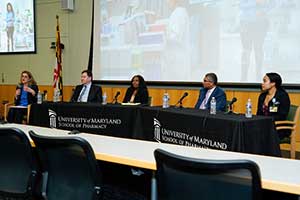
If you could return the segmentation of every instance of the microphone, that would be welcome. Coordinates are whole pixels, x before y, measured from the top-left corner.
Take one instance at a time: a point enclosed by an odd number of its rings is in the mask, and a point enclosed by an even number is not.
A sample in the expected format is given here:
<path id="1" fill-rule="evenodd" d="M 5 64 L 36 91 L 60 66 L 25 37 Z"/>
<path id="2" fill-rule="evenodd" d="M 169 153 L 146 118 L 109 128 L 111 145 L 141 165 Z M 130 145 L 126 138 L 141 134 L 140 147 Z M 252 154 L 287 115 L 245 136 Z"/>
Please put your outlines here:
<path id="1" fill-rule="evenodd" d="M 118 103 L 117 99 L 120 94 L 120 90 L 119 92 L 118 90 L 113 100 L 114 103 L 117 104 L 118 104 Z"/>
<path id="2" fill-rule="evenodd" d="M 16 87 L 16 92 L 18 90 L 22 90 L 23 85 L 20 83 L 18 83 Z M 15 98 L 16 100 L 20 98 L 20 93 L 19 95 L 15 95 Z"/>
<path id="3" fill-rule="evenodd" d="M 175 107 L 178 103 L 179 104 L 181 105 L 178 107 L 182 108 L 182 102 L 184 98 L 188 96 L 188 92 L 185 92 L 183 95 L 176 104 Z"/>
<path id="4" fill-rule="evenodd" d="M 233 97 L 231 101 L 230 101 L 228 105 L 231 106 L 237 101 L 237 98 L 235 97 Z"/>
<path id="5" fill-rule="evenodd" d="M 227 114 L 231 114 L 232 112 L 232 105 L 238 100 L 236 99 L 238 98 L 234 97 L 232 99 L 228 104 L 228 109 Z"/>

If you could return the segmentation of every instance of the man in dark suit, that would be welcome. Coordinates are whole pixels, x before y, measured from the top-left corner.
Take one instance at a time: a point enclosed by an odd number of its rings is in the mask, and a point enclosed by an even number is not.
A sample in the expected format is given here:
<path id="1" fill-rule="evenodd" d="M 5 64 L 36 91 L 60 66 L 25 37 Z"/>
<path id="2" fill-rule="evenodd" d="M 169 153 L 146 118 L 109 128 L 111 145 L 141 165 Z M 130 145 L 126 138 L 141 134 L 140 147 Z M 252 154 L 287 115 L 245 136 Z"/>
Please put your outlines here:
<path id="1" fill-rule="evenodd" d="M 81 85 L 77 85 L 72 96 L 71 101 L 72 102 L 85 102 L 102 103 L 102 88 L 93 84 L 92 83 L 92 72 L 89 70 L 83 70 L 81 74 Z"/>
<path id="2" fill-rule="evenodd" d="M 198 99 L 198 100 L 195 106 L 196 109 L 210 109 L 210 102 L 212 97 L 215 97 L 216 101 L 216 107 L 217 111 L 225 111 L 226 109 L 226 95 L 224 91 L 219 87 L 217 85 L 217 78 L 216 74 L 212 73 L 207 73 L 204 78 L 203 81 L 203 88 L 200 89 L 200 93 Z"/>

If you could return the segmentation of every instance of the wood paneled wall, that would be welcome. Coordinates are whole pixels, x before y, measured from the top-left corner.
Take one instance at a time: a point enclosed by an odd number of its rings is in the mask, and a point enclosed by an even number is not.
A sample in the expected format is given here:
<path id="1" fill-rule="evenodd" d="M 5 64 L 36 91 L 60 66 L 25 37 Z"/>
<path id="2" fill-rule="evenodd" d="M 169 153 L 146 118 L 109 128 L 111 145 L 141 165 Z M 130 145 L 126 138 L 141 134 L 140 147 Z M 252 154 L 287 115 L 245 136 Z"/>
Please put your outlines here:
<path id="1" fill-rule="evenodd" d="M 184 92 L 188 92 L 189 94 L 183 101 L 183 107 L 194 107 L 198 98 L 199 93 L 199 89 L 183 89 L 165 88 L 149 87 L 149 94 L 152 98 L 152 106 L 162 105 L 162 98 L 163 94 L 167 91 L 170 96 L 170 104 L 173 105 L 177 102 L 184 93 Z M 234 112 L 241 113 L 245 113 L 245 105 L 249 97 L 252 100 L 253 106 L 253 112 L 255 115 L 257 108 L 257 102 L 260 91 L 248 91 L 230 90 L 226 90 L 227 99 L 230 100 L 235 97 L 239 100 L 233 105 Z M 1 116 L 3 112 L 3 106 L 2 101 L 8 101 L 12 103 L 15 92 L 15 85 L 0 85 L 0 97 L 1 105 L 0 110 Z M 107 86 L 103 85 L 102 89 L 104 93 L 105 91 L 108 97 L 106 101 L 111 102 L 115 94 L 120 90 L 121 94 L 118 99 L 120 103 L 123 100 L 127 87 Z M 69 101 L 71 97 L 74 86 L 64 86 L 63 95 L 64 101 Z M 300 105 L 300 92 L 289 92 L 290 97 L 292 104 L 296 105 Z M 48 100 L 53 100 L 53 90 L 52 86 L 41 85 L 39 88 L 41 92 L 47 89 L 48 96 Z"/>

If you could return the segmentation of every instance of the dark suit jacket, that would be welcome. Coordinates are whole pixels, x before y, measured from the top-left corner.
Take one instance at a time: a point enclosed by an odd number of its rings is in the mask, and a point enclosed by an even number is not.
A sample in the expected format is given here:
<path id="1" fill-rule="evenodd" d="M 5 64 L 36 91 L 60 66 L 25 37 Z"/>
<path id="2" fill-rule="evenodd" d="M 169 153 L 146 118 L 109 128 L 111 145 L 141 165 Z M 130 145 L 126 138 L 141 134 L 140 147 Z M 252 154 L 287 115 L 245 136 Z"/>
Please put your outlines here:
<path id="1" fill-rule="evenodd" d="M 92 84 L 90 89 L 87 102 L 100 103 L 102 103 L 102 90 L 101 86 L 97 86 L 93 84 Z M 79 96 L 82 89 L 83 85 L 77 85 L 75 89 L 71 99 L 70 101 L 73 102 L 77 102 L 77 100 Z"/>
<path id="2" fill-rule="evenodd" d="M 147 88 L 139 88 L 137 93 L 134 99 L 134 103 L 148 104 L 148 92 Z M 134 91 L 134 88 L 130 87 L 129 87 L 126 92 L 123 102 L 124 103 L 125 103 L 129 102 Z"/>
<path id="3" fill-rule="evenodd" d="M 35 95 L 34 97 L 31 93 L 28 92 L 27 94 L 28 104 L 36 103 L 37 101 L 37 95 L 39 90 L 37 85 L 30 85 L 29 87 L 34 90 L 36 94 Z M 23 85 L 20 86 L 22 87 L 18 87 L 15 89 L 21 89 L 21 91 L 20 95 L 17 96 L 17 98 L 15 98 L 15 105 L 19 105 L 20 103 L 20 99 L 22 98 L 20 98 L 23 91 Z"/>
<path id="4" fill-rule="evenodd" d="M 278 89 L 276 92 L 274 97 L 279 104 L 278 103 L 278 108 L 277 112 L 269 112 L 267 114 L 268 116 L 272 116 L 276 122 L 277 119 L 278 120 L 285 120 L 287 117 L 289 111 L 290 105 L 290 100 L 288 95 L 286 91 L 282 89 Z M 265 98 L 266 98 L 267 92 L 264 92 L 260 94 L 258 101 L 257 115 L 264 115 L 263 110 L 263 106 Z M 272 100 L 271 100 L 268 105 L 268 111 L 269 111 L 270 106 L 274 105 L 273 104 Z"/>
<path id="5" fill-rule="evenodd" d="M 216 101 L 216 107 L 217 111 L 225 111 L 226 109 L 226 95 L 224 91 L 219 87 L 217 86 L 214 90 L 212 94 L 210 96 L 208 100 L 206 105 L 204 106 L 208 109 L 210 109 L 210 102 L 212 97 L 215 97 Z M 208 90 L 209 89 L 203 88 L 200 89 L 200 93 L 198 99 L 198 100 L 195 106 L 196 109 L 199 109 L 201 104 L 205 98 L 206 94 Z"/>

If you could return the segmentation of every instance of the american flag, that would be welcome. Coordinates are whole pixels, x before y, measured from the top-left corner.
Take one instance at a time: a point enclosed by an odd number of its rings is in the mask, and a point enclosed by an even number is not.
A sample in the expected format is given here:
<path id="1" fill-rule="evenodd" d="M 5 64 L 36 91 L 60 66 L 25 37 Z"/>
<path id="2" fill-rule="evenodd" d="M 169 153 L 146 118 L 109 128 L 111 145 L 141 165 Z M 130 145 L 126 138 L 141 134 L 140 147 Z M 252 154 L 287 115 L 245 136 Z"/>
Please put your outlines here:
<path id="1" fill-rule="evenodd" d="M 57 91 L 59 91 L 60 98 L 62 99 L 63 95 L 63 90 L 62 73 L 62 52 L 60 38 L 59 20 L 59 16 L 56 16 L 57 23 L 56 28 L 56 65 L 54 69 L 54 73 L 53 82 L 54 92 Z"/>

